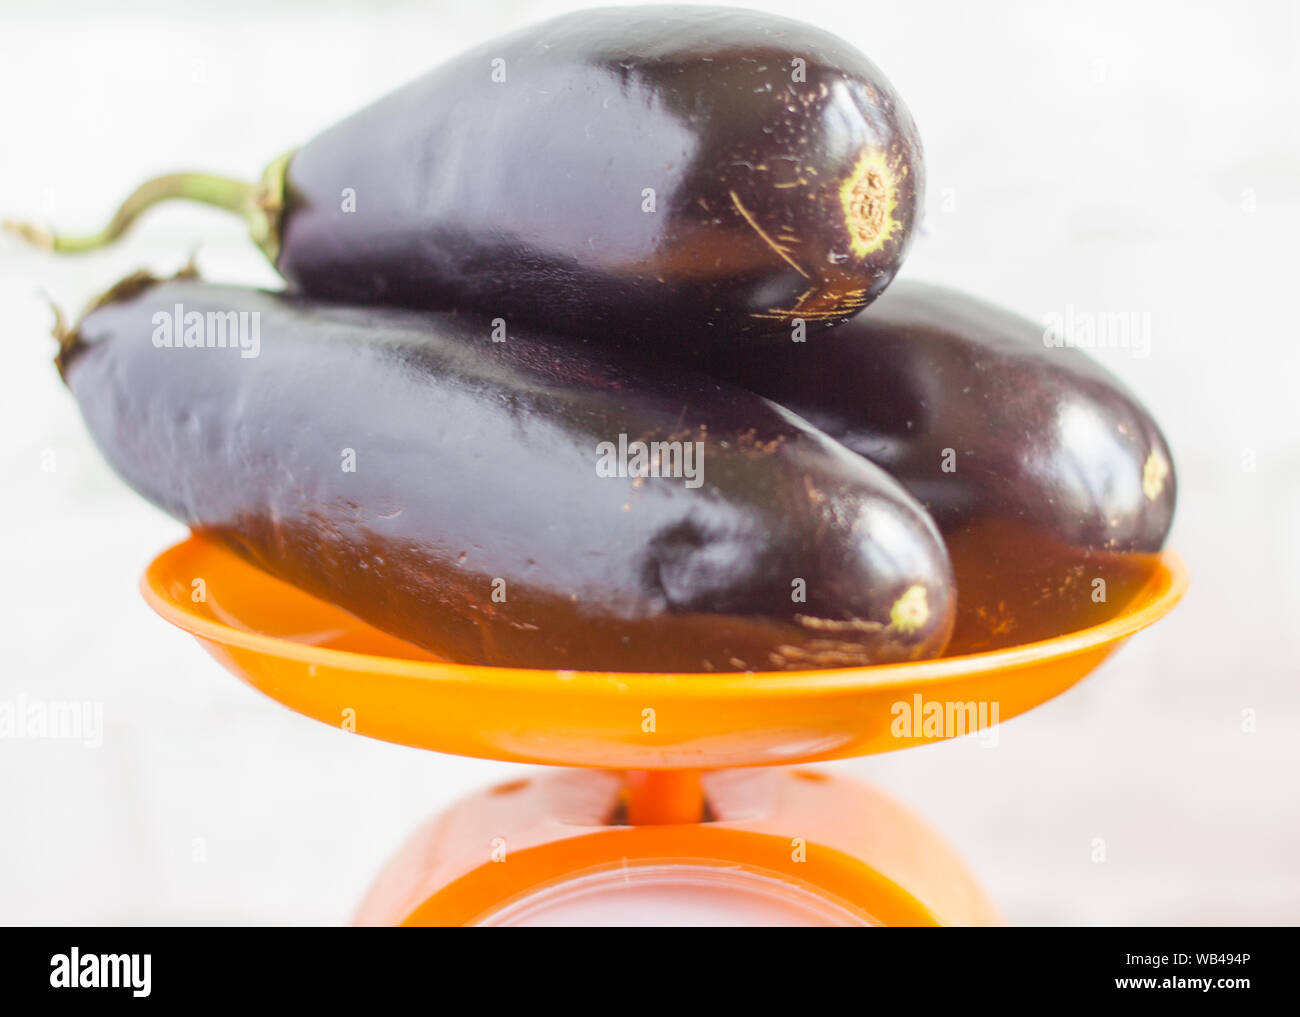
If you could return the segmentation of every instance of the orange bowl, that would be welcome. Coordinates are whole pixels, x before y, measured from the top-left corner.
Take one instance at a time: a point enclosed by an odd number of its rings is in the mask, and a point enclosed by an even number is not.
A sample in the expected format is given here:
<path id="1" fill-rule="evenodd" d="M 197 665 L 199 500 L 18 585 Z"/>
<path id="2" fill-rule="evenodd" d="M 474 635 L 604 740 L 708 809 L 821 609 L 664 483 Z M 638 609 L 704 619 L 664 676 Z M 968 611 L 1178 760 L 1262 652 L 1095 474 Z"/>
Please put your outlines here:
<path id="1" fill-rule="evenodd" d="M 1124 640 L 1170 611 L 1188 587 L 1186 568 L 1173 551 L 1155 557 L 1151 578 L 1138 596 L 1108 621 L 1054 638 L 991 652 L 901 664 L 798 672 L 678 674 L 584 672 L 492 667 L 445 662 L 265 573 L 214 543 L 195 535 L 157 556 L 140 583 L 145 600 L 166 620 L 195 636 L 216 659 L 244 681 L 299 713 L 369 737 L 452 754 L 547 764 L 632 769 L 699 769 L 819 761 L 894 750 L 965 734 L 1011 718 L 1061 693 L 1090 673 Z"/>

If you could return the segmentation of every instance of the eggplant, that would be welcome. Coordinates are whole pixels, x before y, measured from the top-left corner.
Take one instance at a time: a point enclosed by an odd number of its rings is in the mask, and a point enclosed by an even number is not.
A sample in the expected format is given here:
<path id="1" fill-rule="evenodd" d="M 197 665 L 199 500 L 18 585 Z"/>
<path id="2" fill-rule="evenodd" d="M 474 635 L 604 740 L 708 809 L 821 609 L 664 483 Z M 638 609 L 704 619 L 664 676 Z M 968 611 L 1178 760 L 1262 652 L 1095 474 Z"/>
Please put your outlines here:
<path id="1" fill-rule="evenodd" d="M 59 367 L 102 453 L 128 483 L 156 505 L 265 570 L 401 638 L 453 661 L 512 666 L 631 671 L 749 671 L 863 665 L 938 655 L 951 631 L 953 606 L 950 565 L 939 534 L 925 512 L 887 475 L 765 398 L 677 369 L 636 368 L 596 344 L 524 330 L 495 343 L 490 319 L 474 314 L 328 305 L 303 297 L 140 274 L 110 291 L 71 329 L 60 326 Z"/>
<path id="2" fill-rule="evenodd" d="M 948 653 L 971 652 L 1042 639 L 1105 619 L 1130 600 L 1151 574 L 1151 557 L 1165 542 L 1175 511 L 1176 481 L 1170 449 L 1152 416 L 1121 382 L 1078 348 L 1048 345 L 1043 327 L 958 291 L 902 280 L 863 314 L 810 344 L 787 343 L 758 357 L 739 358 L 703 351 L 693 365 L 778 402 L 894 476 L 927 508 L 945 537 L 952 558 L 958 593 L 957 623 Z"/>
<path id="3" fill-rule="evenodd" d="M 192 198 L 236 211 L 248 220 L 255 239 L 291 286 L 307 295 L 353 303 L 480 310 L 513 324 L 533 324 L 614 344 L 642 341 L 674 349 L 710 341 L 734 346 L 771 333 L 787 335 L 846 320 L 886 288 L 904 257 L 923 197 L 921 146 L 911 117 L 890 84 L 862 53 L 830 33 L 787 19 L 727 7 L 650 6 L 579 11 L 499 38 L 467 52 L 350 117 L 273 164 L 257 186 L 194 173 L 153 180 L 129 199 L 106 230 L 90 237 L 58 237 L 30 226 L 10 225 L 44 246 L 69 251 L 93 249 L 119 236 L 145 208 L 170 197 Z"/>

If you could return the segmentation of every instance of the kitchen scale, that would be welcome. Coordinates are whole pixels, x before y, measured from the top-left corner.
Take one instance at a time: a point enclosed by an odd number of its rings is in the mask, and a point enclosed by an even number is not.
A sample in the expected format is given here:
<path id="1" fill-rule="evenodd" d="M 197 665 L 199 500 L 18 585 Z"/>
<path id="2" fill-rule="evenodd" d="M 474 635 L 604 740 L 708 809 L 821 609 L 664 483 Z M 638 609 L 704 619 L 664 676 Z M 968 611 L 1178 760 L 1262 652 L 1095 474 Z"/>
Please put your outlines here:
<path id="1" fill-rule="evenodd" d="M 557 767 L 479 792 L 432 818 L 388 861 L 358 909 L 356 923 L 371 925 L 962 925 L 999 923 L 999 914 L 964 864 L 933 830 L 893 800 L 859 782 L 803 768 L 803 764 L 894 750 L 952 737 L 959 714 L 972 726 L 1009 719 L 1059 694 L 1089 674 L 1124 640 L 1169 612 L 1188 586 L 1185 566 L 1173 551 L 1150 557 L 1150 574 L 1139 594 L 1103 623 L 1038 642 L 977 654 L 900 664 L 803 672 L 684 674 L 605 673 L 477 666 L 445 662 L 259 570 L 213 542 L 194 536 L 158 555 L 141 581 L 144 598 L 163 618 L 195 636 L 213 657 L 248 684 L 303 715 L 374 738 L 446 753 Z M 918 723 L 948 712 L 950 722 Z"/>

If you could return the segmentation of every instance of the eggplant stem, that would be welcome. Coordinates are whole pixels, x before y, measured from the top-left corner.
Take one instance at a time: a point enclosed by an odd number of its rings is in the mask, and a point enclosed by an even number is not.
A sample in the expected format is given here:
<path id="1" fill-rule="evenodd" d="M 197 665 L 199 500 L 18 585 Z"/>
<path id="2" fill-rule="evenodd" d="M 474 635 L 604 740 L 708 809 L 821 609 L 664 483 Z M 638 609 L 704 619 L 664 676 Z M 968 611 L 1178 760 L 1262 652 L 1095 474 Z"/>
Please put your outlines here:
<path id="1" fill-rule="evenodd" d="M 284 176 L 291 153 L 271 163 L 261 181 L 255 183 L 201 173 L 189 172 L 169 174 L 147 181 L 125 200 L 104 229 L 87 235 L 68 235 L 55 233 L 30 223 L 6 220 L 3 227 L 36 247 L 58 253 L 83 253 L 104 248 L 119 239 L 145 211 L 157 204 L 172 200 L 187 200 L 223 209 L 239 215 L 248 225 L 254 240 L 274 264 L 279 252 L 280 217 L 283 211 Z"/>

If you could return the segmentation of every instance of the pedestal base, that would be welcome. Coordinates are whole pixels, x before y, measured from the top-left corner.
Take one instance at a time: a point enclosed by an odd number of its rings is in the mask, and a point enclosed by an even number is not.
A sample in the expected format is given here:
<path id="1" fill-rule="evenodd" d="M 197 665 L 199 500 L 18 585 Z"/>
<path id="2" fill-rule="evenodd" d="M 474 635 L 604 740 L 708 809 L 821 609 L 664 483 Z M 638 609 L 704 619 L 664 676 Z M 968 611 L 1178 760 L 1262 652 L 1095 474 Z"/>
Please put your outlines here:
<path id="1" fill-rule="evenodd" d="M 933 830 L 885 795 L 857 782 L 803 769 L 742 769 L 694 774 L 560 770 L 503 784 L 470 797 L 427 822 L 383 869 L 356 916 L 358 925 L 876 925 L 997 924 L 1001 918 L 961 861 Z M 700 820 L 681 822 L 684 809 L 700 809 Z M 636 814 L 650 818 L 647 825 L 620 825 Z"/>

